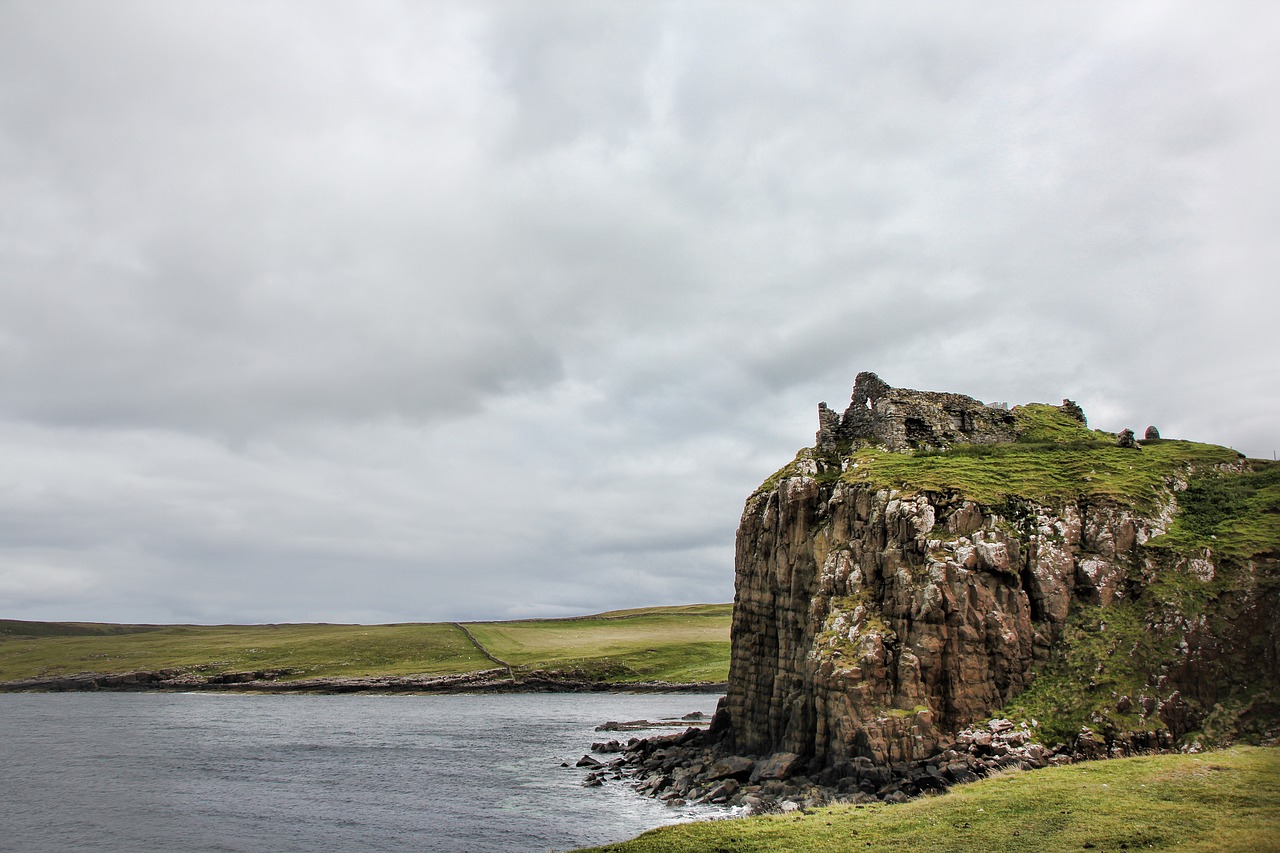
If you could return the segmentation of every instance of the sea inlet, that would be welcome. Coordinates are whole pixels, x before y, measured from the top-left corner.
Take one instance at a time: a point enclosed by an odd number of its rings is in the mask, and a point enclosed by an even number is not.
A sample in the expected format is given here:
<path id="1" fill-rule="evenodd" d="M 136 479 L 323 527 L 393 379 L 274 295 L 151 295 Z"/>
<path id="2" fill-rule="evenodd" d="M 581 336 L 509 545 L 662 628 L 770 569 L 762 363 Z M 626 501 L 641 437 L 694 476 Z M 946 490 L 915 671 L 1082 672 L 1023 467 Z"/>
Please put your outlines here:
<path id="1" fill-rule="evenodd" d="M 591 789 L 580 786 L 585 771 L 572 767 L 594 741 L 619 737 L 593 730 L 607 720 L 668 719 L 699 711 L 710 716 L 719 697 L 712 694 L 556 694 L 336 696 L 213 693 L 49 693 L 0 695 L 0 850 L 31 851 L 464 851 L 560 850 L 621 840 L 659 825 L 726 814 L 713 806 L 673 808 L 635 793 L 622 781 Z"/>

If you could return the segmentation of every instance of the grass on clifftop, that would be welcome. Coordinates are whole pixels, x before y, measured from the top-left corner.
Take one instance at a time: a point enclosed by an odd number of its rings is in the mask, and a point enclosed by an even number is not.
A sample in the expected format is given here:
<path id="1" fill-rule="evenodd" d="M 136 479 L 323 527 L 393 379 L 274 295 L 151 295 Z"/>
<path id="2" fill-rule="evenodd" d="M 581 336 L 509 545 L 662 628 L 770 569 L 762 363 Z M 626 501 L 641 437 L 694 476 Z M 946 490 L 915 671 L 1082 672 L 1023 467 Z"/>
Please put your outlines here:
<path id="1" fill-rule="evenodd" d="M 808 814 L 773 816 L 683 824 L 654 830 L 628 842 L 592 848 L 600 853 L 767 853 L 832 853 L 850 851 L 915 851 L 919 853 L 1044 853 L 1135 850 L 1280 852 L 1280 749 L 1241 747 L 1202 755 L 1161 755 L 1104 761 L 1002 775 L 955 788 L 941 796 L 919 799 L 899 805 L 839 806 L 815 810 Z"/>
<path id="2" fill-rule="evenodd" d="M 1167 478 L 1186 475 L 1188 464 L 1203 468 L 1239 462 L 1239 455 L 1229 448 L 1178 440 L 1146 442 L 1140 449 L 1119 448 L 1113 434 L 1090 430 L 1055 407 L 1043 404 L 1030 404 L 1013 408 L 1020 438 L 1014 443 L 986 445 L 959 445 L 941 452 L 893 453 L 870 448 L 854 449 L 844 480 L 913 493 L 924 491 L 957 492 L 984 505 L 997 506 L 1014 497 L 1053 505 L 1090 497 L 1111 499 L 1141 508 L 1152 508 L 1165 490 Z"/>
<path id="3" fill-rule="evenodd" d="M 1176 495 L 1180 514 L 1167 535 L 1152 540 L 1150 545 L 1188 554 L 1209 550 L 1230 560 L 1280 554 L 1280 464 L 1266 460 L 1245 460 L 1231 448 L 1188 441 L 1163 439 L 1142 443 L 1140 449 L 1117 447 L 1115 434 L 1090 429 L 1052 405 L 1029 404 L 1013 408 L 1018 438 L 1013 443 L 957 445 L 941 451 L 891 452 L 872 447 L 845 448 L 843 474 L 829 457 L 817 479 L 842 481 L 914 495 L 924 492 L 954 493 L 989 507 L 1001 507 L 1022 500 L 1055 507 L 1085 499 L 1109 500 L 1148 512 L 1167 502 L 1173 480 L 1186 481 L 1189 487 Z M 818 450 L 806 448 L 757 488 L 756 494 L 776 488 L 783 479 L 797 475 L 803 458 L 820 457 Z"/>
<path id="4" fill-rule="evenodd" d="M 49 623 L 0 620 L 0 681 L 91 672 L 113 673 L 174 668 L 191 670 L 204 675 L 251 670 L 290 669 L 296 678 L 458 674 L 495 667 L 457 626 L 447 623 L 368 625 L 307 624 L 199 626 L 139 626 L 84 623 Z M 728 677 L 730 604 L 626 610 L 584 618 L 475 623 L 467 626 L 493 655 L 519 668 L 571 670 L 609 681 L 663 680 L 676 682 L 723 681 Z"/>

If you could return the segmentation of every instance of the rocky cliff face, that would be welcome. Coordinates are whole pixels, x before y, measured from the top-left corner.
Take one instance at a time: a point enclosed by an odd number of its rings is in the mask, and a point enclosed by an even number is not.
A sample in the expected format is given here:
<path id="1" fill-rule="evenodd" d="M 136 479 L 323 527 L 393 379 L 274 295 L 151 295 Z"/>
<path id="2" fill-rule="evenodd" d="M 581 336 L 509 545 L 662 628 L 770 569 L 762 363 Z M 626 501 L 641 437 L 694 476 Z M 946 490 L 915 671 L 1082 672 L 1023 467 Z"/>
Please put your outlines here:
<path id="1" fill-rule="evenodd" d="M 892 389 L 872 374 L 862 374 L 843 417 L 820 405 L 818 441 L 747 499 L 738 532 L 733 647 L 728 693 L 722 705 L 733 747 L 743 754 L 795 753 L 816 769 L 864 757 L 880 763 L 923 759 L 951 745 L 955 732 L 1024 697 L 1030 709 L 1077 729 L 1082 720 L 1111 737 L 1170 742 L 1211 721 L 1224 702 L 1273 724 L 1280 680 L 1276 540 L 1229 559 L 1209 547 L 1158 547 L 1177 515 L 1179 496 L 1198 475 L 1235 476 L 1248 466 L 1227 449 L 1179 442 L 1118 447 L 1115 436 L 1087 431 L 1081 411 L 1067 400 L 1062 407 L 988 407 L 966 396 Z"/>

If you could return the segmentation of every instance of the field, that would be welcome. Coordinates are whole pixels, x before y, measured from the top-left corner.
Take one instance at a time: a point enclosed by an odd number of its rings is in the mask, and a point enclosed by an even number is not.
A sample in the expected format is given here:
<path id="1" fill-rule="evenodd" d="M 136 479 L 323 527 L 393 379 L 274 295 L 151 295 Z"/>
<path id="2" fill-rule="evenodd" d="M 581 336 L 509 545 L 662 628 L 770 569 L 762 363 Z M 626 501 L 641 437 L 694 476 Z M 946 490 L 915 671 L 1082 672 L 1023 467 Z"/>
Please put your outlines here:
<path id="1" fill-rule="evenodd" d="M 290 670 L 289 678 L 348 677 L 380 675 L 447 675 L 493 668 L 495 663 L 467 635 L 468 630 L 489 654 L 518 670 L 572 670 L 609 681 L 723 681 L 728 676 L 730 604 L 640 609 L 572 619 L 476 623 L 433 623 L 378 625 L 288 624 L 277 625 L 165 626 L 0 621 L 0 681 L 91 672 L 114 673 L 175 668 L 206 675 L 249 670 Z"/>
<path id="2" fill-rule="evenodd" d="M 1280 748 L 1242 747 L 1199 755 L 1159 755 L 1096 762 L 1003 775 L 952 789 L 946 794 L 896 805 L 838 806 L 797 814 L 684 824 L 656 829 L 628 842 L 596 848 L 597 853 L 669 853 L 715 851 L 723 853 L 861 851 L 916 851 L 920 853 L 1049 853 L 1086 850 L 1247 851 L 1258 853 L 1280 850 Z"/>
<path id="3" fill-rule="evenodd" d="M 575 667 L 591 672 L 602 671 L 613 681 L 629 681 L 718 682 L 728 679 L 730 605 L 694 605 L 690 606 L 614 612 L 573 620 L 546 620 L 468 624 L 470 631 L 492 654 L 518 670 Z"/>

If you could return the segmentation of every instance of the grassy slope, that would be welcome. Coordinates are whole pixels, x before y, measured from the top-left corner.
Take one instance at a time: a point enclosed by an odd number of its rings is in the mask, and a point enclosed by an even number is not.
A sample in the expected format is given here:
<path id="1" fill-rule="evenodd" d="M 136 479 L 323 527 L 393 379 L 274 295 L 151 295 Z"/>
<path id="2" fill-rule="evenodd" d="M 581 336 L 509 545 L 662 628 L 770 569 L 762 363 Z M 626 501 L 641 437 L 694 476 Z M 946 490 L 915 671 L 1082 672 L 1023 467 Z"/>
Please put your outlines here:
<path id="1" fill-rule="evenodd" d="M 545 620 L 472 624 L 467 627 L 492 654 L 518 668 L 533 669 L 557 667 L 571 667 L 604 672 L 614 681 L 664 680 L 682 682 L 727 680 L 731 606 L 726 604 L 624 611 L 571 620 Z"/>
<path id="2" fill-rule="evenodd" d="M 123 672 L 140 669 L 189 668 L 203 673 L 286 668 L 296 671 L 294 677 L 316 677 L 463 673 L 493 667 L 456 626 L 446 623 L 379 625 L 374 626 L 311 624 L 228 626 L 135 626 L 82 623 L 39 623 L 0 620 L 0 680 L 86 672 Z M 652 679 L 674 681 L 724 680 L 727 676 L 730 604 L 625 611 L 573 620 L 533 620 L 515 623 L 478 623 L 467 626 L 486 644 L 493 637 L 492 653 L 519 666 L 548 669 L 577 667 L 584 658 L 595 662 L 591 669 L 614 680 Z"/>
<path id="3" fill-rule="evenodd" d="M 449 674 L 493 667 L 456 627 L 446 624 L 413 624 L 372 626 L 309 624 L 218 626 L 144 626 L 141 630 L 128 631 L 128 626 L 108 626 L 110 633 L 33 637 L 13 633 L 0 640 L 0 680 L 91 671 L 120 672 L 142 669 L 191 668 L 204 673 L 285 668 L 298 671 L 298 677 L 315 677 L 418 673 Z M 22 623 L 7 623 L 0 627 L 23 632 Z"/>
<path id="4" fill-rule="evenodd" d="M 1243 747 L 1195 756 L 1179 755 L 1146 756 L 1004 775 L 957 788 L 944 795 L 893 806 L 840 806 L 817 810 L 807 815 L 775 816 L 676 825 L 651 831 L 629 842 L 595 849 L 620 853 L 678 853 L 682 851 L 762 851 L 912 851 L 946 853 L 1069 851 L 1139 849 L 1193 851 L 1280 851 L 1280 748 Z"/>

